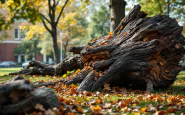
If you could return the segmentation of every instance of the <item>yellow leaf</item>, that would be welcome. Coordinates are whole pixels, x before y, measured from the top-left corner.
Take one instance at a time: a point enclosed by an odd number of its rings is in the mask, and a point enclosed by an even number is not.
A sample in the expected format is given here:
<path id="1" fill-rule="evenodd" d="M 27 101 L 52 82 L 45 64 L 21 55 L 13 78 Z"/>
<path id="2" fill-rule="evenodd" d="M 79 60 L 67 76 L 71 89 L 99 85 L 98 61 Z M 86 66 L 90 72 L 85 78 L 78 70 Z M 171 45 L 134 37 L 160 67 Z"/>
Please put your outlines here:
<path id="1" fill-rule="evenodd" d="M 140 115 L 140 113 L 138 112 L 134 112 L 134 115 Z"/>
<path id="2" fill-rule="evenodd" d="M 62 78 L 66 78 L 67 76 L 65 73 L 62 77 Z"/>

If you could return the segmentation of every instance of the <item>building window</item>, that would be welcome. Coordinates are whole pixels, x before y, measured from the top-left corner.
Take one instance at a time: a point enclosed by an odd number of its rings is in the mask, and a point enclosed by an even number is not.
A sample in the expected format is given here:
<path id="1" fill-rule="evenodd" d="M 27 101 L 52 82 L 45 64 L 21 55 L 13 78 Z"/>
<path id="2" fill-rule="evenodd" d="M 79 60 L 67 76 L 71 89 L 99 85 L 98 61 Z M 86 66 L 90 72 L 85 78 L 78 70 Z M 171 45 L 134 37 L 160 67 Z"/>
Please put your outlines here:
<path id="1" fill-rule="evenodd" d="M 18 29 L 14 29 L 14 39 L 19 39 L 19 33 Z"/>

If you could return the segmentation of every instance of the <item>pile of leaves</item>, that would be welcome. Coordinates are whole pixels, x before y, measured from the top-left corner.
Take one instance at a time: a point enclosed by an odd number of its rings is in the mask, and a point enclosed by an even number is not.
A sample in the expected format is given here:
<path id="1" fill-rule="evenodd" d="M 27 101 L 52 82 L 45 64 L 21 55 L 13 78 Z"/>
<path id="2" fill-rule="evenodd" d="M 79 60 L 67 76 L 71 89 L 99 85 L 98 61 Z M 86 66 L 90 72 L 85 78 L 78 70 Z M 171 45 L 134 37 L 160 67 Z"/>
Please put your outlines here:
<path id="1" fill-rule="evenodd" d="M 173 90 L 173 87 L 167 90 L 163 90 L 151 93 L 151 92 L 142 91 L 138 90 L 127 89 L 120 87 L 110 87 L 109 84 L 105 84 L 103 89 L 99 89 L 99 90 L 95 92 L 81 91 L 77 91 L 78 85 L 79 84 L 75 85 L 73 84 L 68 86 L 61 82 L 56 83 L 58 84 L 48 86 L 48 87 L 53 89 L 56 93 L 57 94 L 61 104 L 60 108 L 55 108 L 47 110 L 40 104 L 39 103 L 34 107 L 39 111 L 35 111 L 30 114 L 34 114 L 59 115 L 64 114 L 73 115 L 80 114 L 91 115 L 91 114 L 95 115 L 112 114 L 116 115 L 123 114 L 133 114 L 135 115 L 146 114 L 165 115 L 163 114 L 171 113 L 180 114 L 185 112 L 185 102 L 184 89 L 179 90 L 180 92 L 184 94 L 178 94 L 178 91 Z M 184 80 L 180 79 L 175 82 L 174 86 L 176 86 L 185 85 L 185 84 Z M 39 81 L 42 82 L 50 82 L 57 81 L 59 77 L 54 77 L 56 78 L 48 81 L 42 80 Z M 42 77 L 38 76 L 33 76 L 29 79 L 34 79 L 32 77 L 40 79 Z"/>

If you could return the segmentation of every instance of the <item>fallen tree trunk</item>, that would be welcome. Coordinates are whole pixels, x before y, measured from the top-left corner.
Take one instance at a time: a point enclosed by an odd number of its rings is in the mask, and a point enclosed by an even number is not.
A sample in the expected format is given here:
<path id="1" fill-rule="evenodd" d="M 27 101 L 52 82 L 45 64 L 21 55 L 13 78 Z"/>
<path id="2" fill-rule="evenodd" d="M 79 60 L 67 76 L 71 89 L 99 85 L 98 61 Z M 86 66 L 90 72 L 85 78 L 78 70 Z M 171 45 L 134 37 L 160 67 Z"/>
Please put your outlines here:
<path id="1" fill-rule="evenodd" d="M 29 112 L 36 111 L 36 105 L 41 104 L 39 105 L 43 106 L 43 109 L 50 109 L 55 107 L 59 107 L 60 104 L 56 95 L 54 91 L 53 91 L 49 88 L 38 88 L 33 85 L 27 80 L 26 81 L 23 77 L 17 76 L 12 79 L 1 85 L 0 86 L 0 113 L 1 115 L 5 115 L 24 114 Z"/>
<path id="2" fill-rule="evenodd" d="M 159 15 L 152 17 L 146 17 L 147 14 L 139 10 L 142 8 L 137 4 L 121 22 L 119 26 L 115 31 L 117 33 L 111 33 L 106 36 L 92 40 L 84 46 L 80 47 L 72 47 L 69 51 L 77 55 L 70 57 L 68 57 L 59 64 L 54 66 L 44 65 L 42 63 L 35 61 L 30 62 L 30 66 L 27 68 L 17 73 L 12 74 L 17 74 L 24 73 L 22 74 L 61 75 L 67 71 L 74 70 L 81 68 L 80 72 L 76 73 L 64 81 L 66 84 L 77 83 L 81 83 L 78 90 L 83 90 L 94 91 L 102 87 L 106 83 L 113 85 L 119 85 L 128 87 L 145 88 L 151 92 L 154 88 L 169 87 L 173 83 L 181 68 L 178 64 L 180 60 L 184 53 L 184 49 L 183 47 L 185 40 L 181 33 L 183 28 L 179 26 L 175 19 L 171 19 L 169 16 L 163 15 Z M 28 68 L 33 65 L 33 70 Z"/>

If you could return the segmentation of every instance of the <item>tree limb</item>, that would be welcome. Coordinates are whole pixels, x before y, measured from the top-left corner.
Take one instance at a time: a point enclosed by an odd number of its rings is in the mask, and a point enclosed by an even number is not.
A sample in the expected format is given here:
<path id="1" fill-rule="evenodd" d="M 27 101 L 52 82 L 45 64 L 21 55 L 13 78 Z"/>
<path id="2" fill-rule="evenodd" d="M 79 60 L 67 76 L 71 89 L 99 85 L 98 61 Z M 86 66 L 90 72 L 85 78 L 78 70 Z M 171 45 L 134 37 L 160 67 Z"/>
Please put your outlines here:
<path id="1" fill-rule="evenodd" d="M 47 16 L 42 15 L 44 14 L 39 13 L 47 22 L 51 24 L 51 23 L 48 18 L 45 17 Z"/>
<path id="2" fill-rule="evenodd" d="M 66 0 L 58 16 L 56 22 L 57 25 L 58 23 L 58 22 L 64 9 L 67 4 L 69 0 Z"/>
<path id="3" fill-rule="evenodd" d="M 48 2 L 49 14 L 50 20 L 51 18 L 51 5 L 50 0 L 48 0 Z"/>
<path id="4" fill-rule="evenodd" d="M 51 31 L 46 24 L 43 18 L 42 21 L 42 22 L 47 31 L 49 31 L 51 34 Z"/>
<path id="5" fill-rule="evenodd" d="M 58 5 L 60 0 L 58 0 L 55 5 L 56 7 Z"/>

